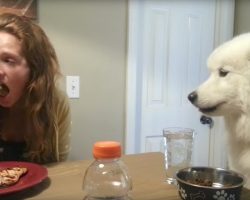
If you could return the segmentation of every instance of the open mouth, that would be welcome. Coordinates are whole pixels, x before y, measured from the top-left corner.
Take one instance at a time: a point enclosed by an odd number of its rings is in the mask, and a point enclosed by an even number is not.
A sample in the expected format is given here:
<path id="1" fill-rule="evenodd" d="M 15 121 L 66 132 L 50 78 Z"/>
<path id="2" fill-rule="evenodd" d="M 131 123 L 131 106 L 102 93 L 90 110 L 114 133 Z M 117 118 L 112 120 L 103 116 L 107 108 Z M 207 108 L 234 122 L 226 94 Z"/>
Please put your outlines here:
<path id="1" fill-rule="evenodd" d="M 216 105 L 216 106 L 204 108 L 199 108 L 199 112 L 200 111 L 204 113 L 207 113 L 215 111 L 218 107 L 225 103 L 226 102 L 223 102 Z"/>
<path id="2" fill-rule="evenodd" d="M 0 84 L 0 97 L 5 97 L 9 92 L 9 88 L 4 84 Z"/>

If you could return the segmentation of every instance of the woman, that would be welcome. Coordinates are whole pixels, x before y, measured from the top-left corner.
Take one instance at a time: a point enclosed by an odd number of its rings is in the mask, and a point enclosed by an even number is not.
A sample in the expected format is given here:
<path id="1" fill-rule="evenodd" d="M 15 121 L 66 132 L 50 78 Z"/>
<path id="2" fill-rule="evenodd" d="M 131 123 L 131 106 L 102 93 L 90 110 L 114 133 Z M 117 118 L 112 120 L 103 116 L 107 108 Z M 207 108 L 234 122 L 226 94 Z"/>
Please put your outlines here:
<path id="1" fill-rule="evenodd" d="M 67 158 L 69 151 L 70 111 L 66 95 L 59 90 L 56 85 L 56 80 L 59 74 L 59 65 L 55 51 L 44 31 L 32 20 L 17 13 L 4 12 L 0 13 L 0 160 L 23 160 L 32 162 L 43 163 L 63 161 Z"/>

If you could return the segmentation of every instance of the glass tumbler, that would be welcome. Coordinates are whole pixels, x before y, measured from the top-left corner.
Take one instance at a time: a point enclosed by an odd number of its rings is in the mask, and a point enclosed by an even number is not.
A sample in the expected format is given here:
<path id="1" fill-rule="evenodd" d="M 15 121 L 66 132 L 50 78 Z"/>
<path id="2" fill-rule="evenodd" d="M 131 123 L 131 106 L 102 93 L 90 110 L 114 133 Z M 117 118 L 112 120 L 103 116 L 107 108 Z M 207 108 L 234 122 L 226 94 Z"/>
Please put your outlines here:
<path id="1" fill-rule="evenodd" d="M 166 173 L 167 179 L 167 183 L 171 184 L 175 183 L 175 174 L 177 170 L 190 166 L 192 161 L 193 142 L 194 136 L 194 130 L 190 128 L 174 127 L 170 127 L 168 128 L 164 128 L 163 131 L 164 146 L 165 164 Z"/>

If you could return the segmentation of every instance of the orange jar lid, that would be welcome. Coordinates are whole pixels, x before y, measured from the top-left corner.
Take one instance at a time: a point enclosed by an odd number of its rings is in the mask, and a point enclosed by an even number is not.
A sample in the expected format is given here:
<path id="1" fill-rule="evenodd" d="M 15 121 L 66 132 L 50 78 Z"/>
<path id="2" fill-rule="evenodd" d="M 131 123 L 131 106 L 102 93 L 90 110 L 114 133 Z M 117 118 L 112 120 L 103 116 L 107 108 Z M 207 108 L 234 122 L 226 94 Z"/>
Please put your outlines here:
<path id="1" fill-rule="evenodd" d="M 94 158 L 99 159 L 112 158 L 116 158 L 121 157 L 121 146 L 119 142 L 113 141 L 100 141 L 95 143 L 93 149 L 93 154 Z"/>

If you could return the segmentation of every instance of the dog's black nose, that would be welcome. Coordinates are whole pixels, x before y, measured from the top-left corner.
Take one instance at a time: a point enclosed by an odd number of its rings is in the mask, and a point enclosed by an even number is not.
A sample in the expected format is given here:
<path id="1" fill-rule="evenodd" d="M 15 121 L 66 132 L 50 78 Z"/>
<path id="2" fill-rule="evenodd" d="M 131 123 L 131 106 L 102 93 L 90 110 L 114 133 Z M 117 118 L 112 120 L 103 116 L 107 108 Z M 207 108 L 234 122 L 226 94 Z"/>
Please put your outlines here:
<path id="1" fill-rule="evenodd" d="M 191 93 L 188 95 L 189 102 L 190 101 L 192 103 L 194 103 L 197 99 L 198 96 L 196 92 L 195 91 Z"/>

